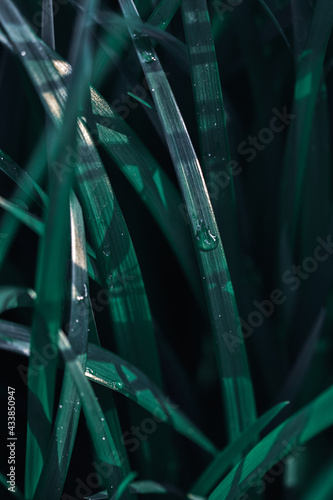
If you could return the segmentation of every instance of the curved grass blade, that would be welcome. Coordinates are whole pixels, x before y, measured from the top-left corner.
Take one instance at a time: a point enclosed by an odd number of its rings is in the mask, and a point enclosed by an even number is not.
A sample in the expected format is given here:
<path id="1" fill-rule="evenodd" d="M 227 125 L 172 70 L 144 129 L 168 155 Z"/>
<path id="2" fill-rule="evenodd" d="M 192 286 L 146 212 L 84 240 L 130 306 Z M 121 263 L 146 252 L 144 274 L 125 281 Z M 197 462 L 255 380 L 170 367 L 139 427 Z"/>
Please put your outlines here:
<path id="1" fill-rule="evenodd" d="M 240 461 L 228 475 L 212 493 L 208 500 L 233 499 L 245 491 L 266 473 L 273 465 L 281 460 L 292 452 L 295 447 L 296 451 L 296 456 L 305 449 L 304 444 L 309 440 L 333 424 L 333 415 L 332 411 L 333 399 L 333 385 L 305 407 L 285 421 L 266 436 Z"/>
<path id="2" fill-rule="evenodd" d="M 111 500 L 120 500 L 120 499 L 124 494 L 128 488 L 129 486 L 137 476 L 137 472 L 130 472 L 118 487 L 116 492 L 112 496 Z"/>
<path id="3" fill-rule="evenodd" d="M 44 225 L 42 221 L 35 216 L 19 206 L 1 197 L 0 198 L 0 206 L 8 212 L 14 216 L 37 234 L 41 236 L 44 232 Z"/>
<path id="4" fill-rule="evenodd" d="M 14 181 L 32 200 L 42 208 L 48 204 L 48 197 L 40 186 L 32 179 L 30 175 L 26 172 L 4 152 L 5 151 L 0 150 L 0 169 Z"/>
<path id="5" fill-rule="evenodd" d="M 44 140 L 41 138 L 29 161 L 24 175 L 30 177 L 27 183 L 22 179 L 21 174 L 18 179 L 12 179 L 17 183 L 19 178 L 21 184 L 17 186 L 12 196 L 12 200 L 19 200 L 25 206 L 30 206 L 31 196 L 35 197 L 35 188 L 32 187 L 32 184 L 38 186 L 38 192 L 42 189 L 38 185 L 42 183 L 45 174 L 46 156 Z M 13 242 L 20 224 L 19 220 L 9 214 L 0 221 L 0 233 L 6 234 L 7 238 L 2 243 L 0 250 L 0 268 L 4 265 L 8 252 Z M 46 196 L 42 190 L 39 195 L 44 199 Z M 28 187 L 29 193 L 21 190 Z M 14 51 L 14 48 L 9 44 L 10 50 Z M 6 164 L 9 169 L 11 165 Z M 15 170 L 15 165 L 13 165 L 13 170 Z M 38 202 L 38 197 L 36 197 L 36 202 Z M 29 188 L 30 183 L 31 189 Z"/>
<path id="6" fill-rule="evenodd" d="M 235 195 L 232 171 L 235 162 L 230 159 L 229 145 L 222 91 L 208 9 L 206 0 L 182 0 L 182 15 L 191 69 L 192 88 L 194 96 L 201 155 L 201 164 L 207 187 L 209 188 L 211 201 L 219 224 L 223 229 L 222 237 L 231 275 L 237 284 L 238 280 L 239 258 L 238 223 L 236 213 Z"/>
<path id="7" fill-rule="evenodd" d="M 200 285 L 197 278 L 197 271 L 195 262 L 190 257 L 192 250 L 188 230 L 180 212 L 181 198 L 173 185 L 147 149 L 139 140 L 136 135 L 125 122 L 112 109 L 96 90 L 91 88 L 91 94 L 92 110 L 94 114 L 104 121 L 104 125 L 96 123 L 98 139 L 136 191 L 153 216 L 169 242 L 189 282 L 197 297 L 200 297 Z"/>
<path id="8" fill-rule="evenodd" d="M 211 463 L 200 476 L 191 488 L 191 492 L 195 495 L 207 496 L 210 492 L 222 478 L 228 469 L 235 463 L 235 459 L 253 442 L 253 436 L 257 436 L 275 417 L 289 402 L 284 402 L 277 405 L 260 417 L 240 435 L 240 437 L 217 454 L 217 455 Z"/>
<path id="9" fill-rule="evenodd" d="M 278 20 L 270 8 L 264 0 L 258 0 L 261 5 L 264 9 L 279 32 L 283 39 L 290 52 L 292 53 L 292 48 L 288 39 L 283 29 Z"/>
<path id="10" fill-rule="evenodd" d="M 186 205 L 196 251 L 202 274 L 216 349 L 216 355 L 226 412 L 229 439 L 233 440 L 255 420 L 256 412 L 252 384 L 249 372 L 244 344 L 241 334 L 239 321 L 233 289 L 221 240 L 211 204 L 200 166 L 181 115 L 168 82 L 148 36 L 131 33 L 136 50 L 154 99 L 155 106 L 158 111 Z M 126 19 L 130 22 L 139 17 L 132 0 L 120 0 L 120 5 Z M 228 342 L 228 336 L 233 338 L 232 350 Z"/>
<path id="11" fill-rule="evenodd" d="M 108 387 L 129 397 L 155 416 L 162 421 L 169 422 L 179 432 L 195 442 L 204 449 L 210 453 L 216 454 L 216 449 L 206 437 L 177 410 L 175 405 L 169 401 L 152 381 L 143 373 L 131 364 L 120 358 L 116 355 L 105 349 L 100 348 L 93 344 L 89 344 L 88 351 L 88 359 L 86 372 L 86 376 L 93 381 Z"/>
<path id="12" fill-rule="evenodd" d="M 32 289 L 20 287 L 6 286 L 2 286 L 0 289 L 0 314 L 10 309 L 14 309 L 18 307 L 33 307 L 33 303 L 36 297 L 36 293 Z"/>
<path id="13" fill-rule="evenodd" d="M 115 354 L 94 344 L 88 343 L 88 355 L 85 375 L 90 380 L 113 390 L 130 398 L 149 412 L 158 420 L 169 424 L 178 432 L 195 443 L 204 450 L 213 455 L 217 455 L 217 450 L 213 443 L 185 416 L 178 410 L 178 406 L 171 402 L 169 398 L 140 370 Z M 29 343 L 30 335 L 30 328 L 0 319 L 0 348 L 28 356 L 30 355 Z"/>

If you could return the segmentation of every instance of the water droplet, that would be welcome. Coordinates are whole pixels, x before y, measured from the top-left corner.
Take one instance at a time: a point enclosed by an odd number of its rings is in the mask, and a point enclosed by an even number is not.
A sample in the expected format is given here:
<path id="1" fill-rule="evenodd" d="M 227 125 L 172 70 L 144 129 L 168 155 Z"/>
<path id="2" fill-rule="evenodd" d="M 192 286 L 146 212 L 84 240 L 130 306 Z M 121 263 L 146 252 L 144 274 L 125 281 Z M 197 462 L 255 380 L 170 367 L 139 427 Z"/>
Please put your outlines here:
<path id="1" fill-rule="evenodd" d="M 82 296 L 77 296 L 77 300 L 79 300 L 79 301 L 84 299 L 84 297 Z M 78 320 L 77 319 L 77 321 L 78 321 Z"/>
<path id="2" fill-rule="evenodd" d="M 62 409 L 62 405 L 59 405 L 59 408 Z"/>
<path id="3" fill-rule="evenodd" d="M 88 295 L 88 289 L 86 284 L 84 284 L 84 296 L 87 297 Z"/>
<path id="4" fill-rule="evenodd" d="M 26 55 L 26 51 L 22 51 L 21 53 L 21 57 L 22 55 L 23 57 Z"/>
<path id="5" fill-rule="evenodd" d="M 216 235 L 212 234 L 209 228 L 202 222 L 197 224 L 197 230 L 195 236 L 196 239 L 196 243 L 200 250 L 205 251 L 209 251 L 215 249 L 218 245 L 218 239 Z"/>
<path id="6" fill-rule="evenodd" d="M 104 442 L 106 438 L 103 436 L 102 439 Z"/>
<path id="7" fill-rule="evenodd" d="M 78 319 L 75 320 L 77 324 L 79 321 Z"/>
<path id="8" fill-rule="evenodd" d="M 109 256 L 110 254 L 110 250 L 105 249 L 104 251 L 103 249 L 103 253 L 105 256 Z"/>
<path id="9" fill-rule="evenodd" d="M 153 53 L 149 51 L 142 51 L 141 53 L 141 57 L 143 60 L 145 62 L 149 64 L 155 61 L 156 61 L 156 59 Z"/>

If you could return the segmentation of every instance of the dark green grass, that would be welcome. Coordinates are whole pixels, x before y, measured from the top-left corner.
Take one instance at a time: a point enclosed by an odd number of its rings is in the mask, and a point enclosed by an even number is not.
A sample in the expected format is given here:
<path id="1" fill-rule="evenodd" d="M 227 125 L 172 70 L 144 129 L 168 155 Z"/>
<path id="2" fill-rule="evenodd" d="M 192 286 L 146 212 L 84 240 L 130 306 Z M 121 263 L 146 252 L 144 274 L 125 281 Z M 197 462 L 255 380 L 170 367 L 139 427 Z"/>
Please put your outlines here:
<path id="1" fill-rule="evenodd" d="M 332 37 L 333 11 L 330 0 L 318 0 L 308 5 L 296 0 L 227 2 L 203 0 L 97 1 L 3 0 L 0 15 L 0 208 L 0 348 L 3 361 L 1 436 L 7 441 L 7 388 L 15 386 L 16 422 L 15 492 L 8 490 L 8 452 L 3 445 L 0 475 L 3 497 L 36 500 L 129 498 L 250 499 L 330 500 L 333 493 L 330 471 L 333 415 L 332 330 L 332 158 L 331 149 L 332 93 Z"/>

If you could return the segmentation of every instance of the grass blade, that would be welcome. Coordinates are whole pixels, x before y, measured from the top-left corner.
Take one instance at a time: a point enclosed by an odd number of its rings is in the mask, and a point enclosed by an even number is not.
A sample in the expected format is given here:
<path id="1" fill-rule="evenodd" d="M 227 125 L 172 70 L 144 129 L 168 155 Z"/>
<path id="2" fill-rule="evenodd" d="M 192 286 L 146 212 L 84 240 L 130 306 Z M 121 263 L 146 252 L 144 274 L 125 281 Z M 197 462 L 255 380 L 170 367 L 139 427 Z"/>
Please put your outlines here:
<path id="1" fill-rule="evenodd" d="M 53 431 L 49 447 L 36 491 L 35 498 L 48 498 L 52 500 L 57 500 L 64 485 L 73 449 L 81 409 L 79 393 L 74 384 L 66 364 L 65 367 L 62 389 Z M 81 209 L 76 198 L 71 196 L 71 272 L 72 276 L 71 295 L 71 305 L 70 318 L 68 326 L 68 336 L 81 367 L 85 370 L 88 335 L 88 321 L 87 308 L 90 307 L 88 295 L 88 282 L 84 227 Z"/>
<path id="2" fill-rule="evenodd" d="M 192 88 L 194 96 L 201 155 L 201 165 L 218 225 L 223 228 L 222 239 L 232 280 L 235 285 L 239 284 L 239 240 L 234 183 L 232 170 L 237 162 L 231 160 L 230 156 L 228 136 L 222 91 L 208 9 L 206 0 L 183 0 L 182 5 L 182 15 L 191 69 Z"/>
<path id="3" fill-rule="evenodd" d="M 45 193 L 40 187 L 38 183 L 33 180 L 29 174 L 25 171 L 4 152 L 5 151 L 0 150 L 0 169 L 7 175 L 38 205 L 43 208 L 48 202 L 48 198 Z"/>

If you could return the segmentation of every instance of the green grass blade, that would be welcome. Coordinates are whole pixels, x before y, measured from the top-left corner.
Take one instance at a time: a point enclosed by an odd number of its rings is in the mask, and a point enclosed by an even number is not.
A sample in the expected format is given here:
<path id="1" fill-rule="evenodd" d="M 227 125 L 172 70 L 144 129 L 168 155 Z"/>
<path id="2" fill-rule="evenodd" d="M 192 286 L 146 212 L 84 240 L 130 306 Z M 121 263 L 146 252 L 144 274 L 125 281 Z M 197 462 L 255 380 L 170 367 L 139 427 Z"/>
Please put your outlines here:
<path id="1" fill-rule="evenodd" d="M 236 303 L 220 236 L 199 163 L 172 92 L 157 56 L 147 36 L 132 33 L 133 40 L 163 126 L 169 149 L 177 174 L 188 212 L 190 225 L 202 274 L 203 282 L 207 299 L 215 345 L 226 414 L 229 438 L 233 440 L 254 421 L 256 413 L 252 384 L 249 372 L 244 344 L 241 335 Z M 134 4 L 129 0 L 119 0 L 124 16 L 130 22 L 138 17 Z M 232 351 L 227 344 L 228 334 L 235 340 Z"/>
<path id="2" fill-rule="evenodd" d="M 29 174 L 25 171 L 3 151 L 0 149 L 0 169 L 14 181 L 31 199 L 41 207 L 44 207 L 48 202 L 48 198 L 44 191 L 40 187 L 37 182 L 34 181 Z"/>
<path id="3" fill-rule="evenodd" d="M 0 197 L 0 206 L 5 209 L 5 210 L 27 226 L 40 236 L 43 236 L 45 227 L 44 223 L 32 214 L 13 203 Z M 100 279 L 97 267 L 95 253 L 92 248 L 88 248 L 89 253 L 88 258 L 88 273 L 91 278 L 98 283 L 100 283 Z"/>
<path id="4" fill-rule="evenodd" d="M 36 297 L 34 290 L 21 287 L 5 286 L 0 286 L 0 314 L 10 309 L 14 309 L 18 307 L 33 307 L 33 302 Z"/>
<path id="5" fill-rule="evenodd" d="M 212 204 L 219 226 L 223 228 L 222 238 L 232 279 L 237 283 L 239 271 L 239 246 L 238 223 L 236 213 L 235 194 L 232 170 L 234 163 L 230 157 L 228 136 L 222 91 L 208 9 L 206 0 L 183 0 L 182 5 L 182 15 L 191 69 L 192 88 L 194 96 L 201 155 L 201 166 L 210 195 Z M 225 185 L 221 190 L 220 187 L 222 178 Z"/>
<path id="6" fill-rule="evenodd" d="M 63 488 L 71 457 L 81 410 L 80 397 L 68 369 L 65 365 L 62 389 L 58 408 L 49 448 L 45 460 L 42 472 L 36 489 L 35 498 L 47 498 L 51 500 L 57 500 Z M 85 370 L 88 335 L 88 316 L 87 311 L 90 306 L 88 292 L 88 282 L 84 226 L 82 212 L 76 198 L 72 195 L 70 212 L 71 228 L 71 273 L 72 277 L 70 318 L 68 326 L 68 336 L 81 367 Z"/>
<path id="7" fill-rule="evenodd" d="M 183 434 L 211 453 L 215 453 L 216 449 L 208 439 L 192 424 L 179 412 L 175 408 L 151 380 L 133 365 L 128 363 L 109 351 L 98 347 L 89 343 L 87 369 L 86 374 L 88 378 L 123 394 L 131 398 L 148 411 L 157 416 L 163 421 L 169 422 L 179 432 Z"/>
<path id="8" fill-rule="evenodd" d="M 227 471 L 235 462 L 235 461 L 240 455 L 253 441 L 253 436 L 257 436 L 275 417 L 288 403 L 284 402 L 277 405 L 261 416 L 249 427 L 241 434 L 239 438 L 222 450 L 218 454 L 211 463 L 200 476 L 191 488 L 191 492 L 195 495 L 207 496 L 210 492 L 222 478 Z"/>
<path id="9" fill-rule="evenodd" d="M 305 449 L 302 445 L 315 436 L 333 424 L 333 416 L 332 412 L 333 398 L 333 386 L 331 386 L 308 405 L 277 427 L 258 443 L 228 475 L 212 493 L 209 497 L 209 500 L 218 500 L 222 498 L 234 499 L 242 492 L 246 490 L 259 479 L 275 464 L 291 453 L 294 447 L 299 448 L 298 454 Z"/>
<path id="10" fill-rule="evenodd" d="M 1 197 L 0 198 L 0 206 L 8 212 L 14 216 L 32 230 L 39 235 L 42 235 L 44 232 L 44 223 L 35 216 L 19 206 Z"/>
<path id="11" fill-rule="evenodd" d="M 181 4 L 183 0 L 161 0 L 149 18 L 147 24 L 151 25 L 162 30 L 166 29 L 170 23 Z"/>

